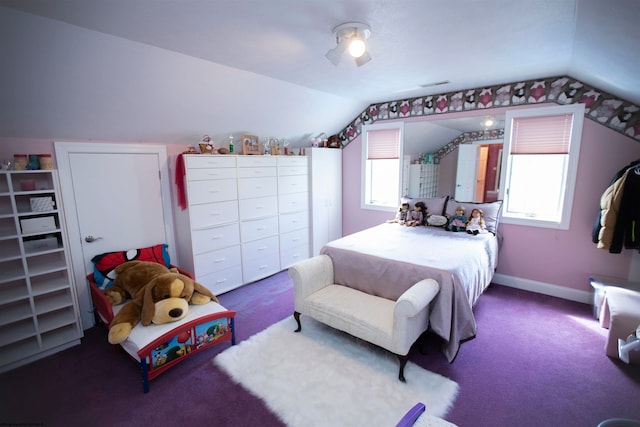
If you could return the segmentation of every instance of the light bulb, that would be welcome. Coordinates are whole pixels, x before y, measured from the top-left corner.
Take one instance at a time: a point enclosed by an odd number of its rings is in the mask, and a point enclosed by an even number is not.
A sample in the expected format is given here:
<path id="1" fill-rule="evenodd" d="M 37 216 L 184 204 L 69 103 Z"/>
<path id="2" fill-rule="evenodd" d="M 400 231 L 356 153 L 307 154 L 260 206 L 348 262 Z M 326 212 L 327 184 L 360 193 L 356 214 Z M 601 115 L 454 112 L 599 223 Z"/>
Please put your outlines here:
<path id="1" fill-rule="evenodd" d="M 365 52 L 366 48 L 366 46 L 363 40 L 359 38 L 354 38 L 350 43 L 348 48 L 349 52 L 352 57 L 357 58 L 361 57 Z"/>

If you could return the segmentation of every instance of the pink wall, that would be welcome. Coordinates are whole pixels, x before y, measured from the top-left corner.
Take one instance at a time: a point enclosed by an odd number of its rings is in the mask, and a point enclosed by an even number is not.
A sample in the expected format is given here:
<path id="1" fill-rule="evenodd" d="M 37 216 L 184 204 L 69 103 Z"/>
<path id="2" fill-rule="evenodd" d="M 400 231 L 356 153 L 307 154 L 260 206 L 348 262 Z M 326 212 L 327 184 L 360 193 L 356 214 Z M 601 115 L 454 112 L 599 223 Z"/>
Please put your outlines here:
<path id="1" fill-rule="evenodd" d="M 631 161 L 640 158 L 640 143 L 585 118 L 576 187 L 572 209 L 570 230 L 557 230 L 501 224 L 499 230 L 504 239 L 496 272 L 505 275 L 585 291 L 591 291 L 588 281 L 589 275 L 596 274 L 627 278 L 630 270 L 632 251 L 624 250 L 622 254 L 612 254 L 597 248 L 591 241 L 591 230 L 598 212 L 600 196 L 615 173 Z M 360 169 L 361 138 L 359 137 L 343 149 L 343 234 L 349 234 L 380 223 L 391 217 L 394 213 L 360 210 Z M 442 160 L 440 190 L 452 189 L 455 175 L 451 168 L 457 156 L 453 153 Z M 450 114 L 451 118 L 468 116 L 470 113 Z"/>

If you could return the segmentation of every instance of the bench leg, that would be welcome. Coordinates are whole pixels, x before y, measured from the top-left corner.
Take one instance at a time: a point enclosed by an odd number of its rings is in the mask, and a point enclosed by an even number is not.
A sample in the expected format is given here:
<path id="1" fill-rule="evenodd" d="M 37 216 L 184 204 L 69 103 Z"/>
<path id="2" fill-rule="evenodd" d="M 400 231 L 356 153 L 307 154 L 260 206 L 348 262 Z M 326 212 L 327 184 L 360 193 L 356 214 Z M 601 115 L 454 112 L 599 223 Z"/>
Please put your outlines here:
<path id="1" fill-rule="evenodd" d="M 297 329 L 293 332 L 300 332 L 301 330 L 300 313 L 296 311 L 294 311 L 294 317 L 297 323 Z"/>
<path id="2" fill-rule="evenodd" d="M 399 380 L 404 383 L 406 382 L 404 375 L 404 369 L 406 364 L 408 360 L 408 355 L 403 356 L 401 355 L 396 355 L 398 356 L 399 364 Z"/>

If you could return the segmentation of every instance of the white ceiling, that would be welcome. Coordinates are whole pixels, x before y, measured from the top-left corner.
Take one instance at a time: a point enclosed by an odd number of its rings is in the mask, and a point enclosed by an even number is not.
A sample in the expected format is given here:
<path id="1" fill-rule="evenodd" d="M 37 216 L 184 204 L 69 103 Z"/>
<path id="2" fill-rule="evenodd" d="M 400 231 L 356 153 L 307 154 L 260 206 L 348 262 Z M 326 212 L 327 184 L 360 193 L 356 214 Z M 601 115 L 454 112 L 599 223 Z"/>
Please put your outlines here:
<path id="1" fill-rule="evenodd" d="M 80 27 L 268 77 L 350 101 L 353 106 L 343 105 L 331 119 L 323 100 L 299 108 L 309 121 L 288 126 L 300 136 L 304 129 L 313 129 L 314 118 L 307 112 L 324 109 L 325 122 L 315 119 L 328 131 L 337 131 L 372 103 L 563 75 L 569 75 L 586 84 L 640 105 L 640 1 L 634 0 L 447 0 L 73 0 L 0 0 L 0 5 Z M 336 68 L 323 55 L 336 45 L 332 30 L 336 25 L 350 21 L 364 22 L 372 28 L 368 46 L 373 61 L 359 68 L 346 57 Z M 157 124 L 154 134 L 132 128 L 124 135 L 74 130 L 66 133 L 77 137 L 136 138 L 149 140 L 178 139 L 185 129 L 160 128 L 171 124 Z M 430 87 L 423 87 L 440 80 L 451 83 Z M 25 121 L 23 128 L 36 128 Z M 192 122 L 183 127 L 197 129 Z M 347 108 L 354 116 L 344 117 Z M 124 116 L 113 121 L 127 121 Z"/>
<path id="2" fill-rule="evenodd" d="M 479 1 L 457 0 L 442 1 L 428 0 L 59 0 L 0 0 L 0 5 L 66 22 L 71 24 L 260 74 L 313 89 L 370 103 L 559 75 L 569 75 L 583 82 L 632 102 L 640 103 L 640 2 L 633 0 L 487 0 Z M 335 68 L 323 55 L 336 44 L 331 28 L 348 20 L 370 24 L 369 51 L 374 60 L 360 68 L 346 58 Z M 420 86 L 446 80 L 450 84 L 428 88 Z"/>

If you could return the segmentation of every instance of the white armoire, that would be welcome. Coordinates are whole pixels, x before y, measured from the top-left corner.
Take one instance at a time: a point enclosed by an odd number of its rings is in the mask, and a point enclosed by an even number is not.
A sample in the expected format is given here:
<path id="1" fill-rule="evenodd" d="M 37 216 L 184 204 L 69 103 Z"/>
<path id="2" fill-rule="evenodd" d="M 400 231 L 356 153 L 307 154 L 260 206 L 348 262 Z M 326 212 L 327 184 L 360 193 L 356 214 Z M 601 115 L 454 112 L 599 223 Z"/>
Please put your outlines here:
<path id="1" fill-rule="evenodd" d="M 328 242 L 342 237 L 342 150 L 331 148 L 309 148 L 307 152 L 309 159 L 311 203 L 312 239 L 312 256 L 318 255 L 322 247 Z"/>

